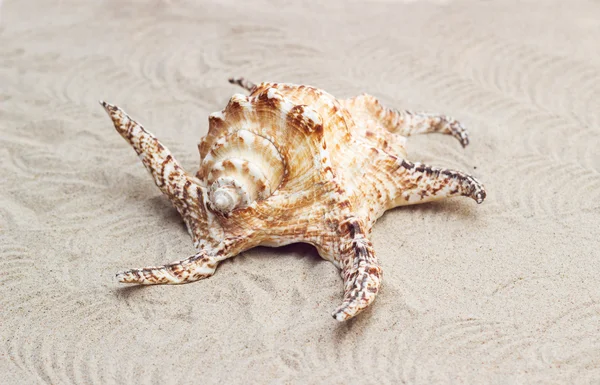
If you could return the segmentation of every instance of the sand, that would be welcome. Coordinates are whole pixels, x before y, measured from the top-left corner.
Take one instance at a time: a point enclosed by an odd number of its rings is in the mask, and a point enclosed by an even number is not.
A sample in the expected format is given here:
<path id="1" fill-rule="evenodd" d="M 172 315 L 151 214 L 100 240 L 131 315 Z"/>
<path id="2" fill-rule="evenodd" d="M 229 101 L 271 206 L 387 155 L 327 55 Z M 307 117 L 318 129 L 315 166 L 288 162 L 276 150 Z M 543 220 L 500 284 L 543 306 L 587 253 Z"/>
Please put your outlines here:
<path id="1" fill-rule="evenodd" d="M 290 383 L 439 384 L 583 384 L 600 382 L 600 49 L 600 3 L 596 1 L 485 2 L 469 1 L 331 1 L 319 6 L 297 1 L 122 1 L 6 1 L 0 7 L 0 380 L 2 384 Z M 254 80 L 303 83 L 321 87 L 342 98 L 368 91 L 394 107 L 446 113 L 461 119 L 470 129 L 471 145 L 463 150 L 454 138 L 437 135 L 411 137 L 408 148 L 411 159 L 470 172 L 485 184 L 489 198 L 481 205 L 464 198 L 394 210 L 379 219 L 372 238 L 384 269 L 384 288 L 371 308 L 350 322 L 338 323 L 329 314 L 341 301 L 342 283 L 336 269 L 307 245 L 254 249 L 224 263 L 211 279 L 176 287 L 124 287 L 113 280 L 117 270 L 173 261 L 194 251 L 179 215 L 154 185 L 129 145 L 117 134 L 97 101 L 101 99 L 120 105 L 154 132 L 190 171 L 198 167 L 197 143 L 207 129 L 207 115 L 224 107 L 232 93 L 243 92 L 226 81 L 233 74 Z"/>

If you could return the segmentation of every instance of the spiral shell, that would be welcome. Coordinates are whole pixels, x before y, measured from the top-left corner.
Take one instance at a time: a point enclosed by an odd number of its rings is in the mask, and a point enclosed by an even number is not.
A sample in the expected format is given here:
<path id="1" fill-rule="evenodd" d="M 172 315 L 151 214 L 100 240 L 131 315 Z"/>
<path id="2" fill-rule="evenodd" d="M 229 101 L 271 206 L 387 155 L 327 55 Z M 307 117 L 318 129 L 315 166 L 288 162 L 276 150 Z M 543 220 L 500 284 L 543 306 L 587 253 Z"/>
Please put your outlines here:
<path id="1" fill-rule="evenodd" d="M 317 112 L 308 106 L 298 105 L 285 98 L 273 88 L 247 96 L 237 94 L 233 96 L 224 110 L 209 115 L 209 130 L 199 146 L 201 161 L 198 177 L 208 188 L 208 205 L 211 210 L 226 215 L 232 211 L 250 206 L 255 202 L 266 199 L 272 195 L 287 181 L 294 180 L 295 185 L 308 181 L 313 173 L 309 172 L 314 162 L 306 162 L 305 159 L 313 159 L 318 153 L 316 141 L 307 141 L 306 137 L 322 129 L 321 118 Z M 288 168 L 290 164 L 296 165 L 294 169 Z"/>
<path id="2" fill-rule="evenodd" d="M 372 303 L 380 288 L 382 272 L 368 237 L 376 220 L 389 208 L 459 195 L 468 196 L 481 203 L 486 195 L 482 185 L 470 176 L 458 171 L 437 168 L 405 160 L 404 135 L 418 133 L 437 132 L 456 136 L 464 147 L 468 142 L 466 132 L 460 123 L 445 116 L 394 110 L 382 106 L 376 98 L 365 95 L 340 102 L 327 92 L 309 86 L 272 83 L 253 84 L 241 79 L 231 79 L 251 92 L 250 96 L 234 95 L 224 110 L 210 115 L 208 132 L 199 145 L 201 160 L 197 178 L 190 177 L 156 138 L 117 107 L 103 102 L 118 131 L 134 148 L 164 194 L 168 196 L 182 216 L 199 252 L 183 260 L 162 266 L 130 270 L 117 275 L 119 282 L 149 284 L 179 284 L 207 278 L 214 273 L 218 263 L 255 246 L 281 246 L 298 242 L 314 245 L 320 255 L 341 269 L 344 282 L 344 300 L 332 315 L 341 321 L 354 317 Z"/>
<path id="3" fill-rule="evenodd" d="M 211 208 L 222 213 L 228 213 L 237 208 L 246 207 L 258 199 L 264 199 L 271 195 L 281 181 L 284 171 L 284 162 L 277 148 L 267 139 L 247 130 L 240 130 L 219 138 L 212 146 L 202 161 L 201 168 L 209 189 L 209 200 Z"/>

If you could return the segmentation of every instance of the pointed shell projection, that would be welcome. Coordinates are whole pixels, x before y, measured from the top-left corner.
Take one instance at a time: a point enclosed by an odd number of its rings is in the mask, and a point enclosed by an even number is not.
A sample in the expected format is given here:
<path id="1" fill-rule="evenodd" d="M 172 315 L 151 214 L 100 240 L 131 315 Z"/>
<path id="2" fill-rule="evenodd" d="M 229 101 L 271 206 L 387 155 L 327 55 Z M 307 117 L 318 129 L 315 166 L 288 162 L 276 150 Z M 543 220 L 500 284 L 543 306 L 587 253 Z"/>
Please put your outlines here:
<path id="1" fill-rule="evenodd" d="M 313 160 L 316 154 L 318 144 L 306 139 L 306 135 L 322 129 L 321 117 L 310 107 L 303 105 L 295 105 L 273 88 L 253 96 L 233 95 L 228 104 L 223 110 L 209 115 L 209 130 L 199 146 L 201 161 L 197 176 L 208 188 L 208 206 L 211 210 L 226 215 L 237 209 L 245 208 L 272 195 L 285 184 L 289 188 L 290 180 L 295 186 L 308 182 L 313 174 L 310 169 L 314 164 Z M 292 170 L 290 164 L 296 165 Z"/>

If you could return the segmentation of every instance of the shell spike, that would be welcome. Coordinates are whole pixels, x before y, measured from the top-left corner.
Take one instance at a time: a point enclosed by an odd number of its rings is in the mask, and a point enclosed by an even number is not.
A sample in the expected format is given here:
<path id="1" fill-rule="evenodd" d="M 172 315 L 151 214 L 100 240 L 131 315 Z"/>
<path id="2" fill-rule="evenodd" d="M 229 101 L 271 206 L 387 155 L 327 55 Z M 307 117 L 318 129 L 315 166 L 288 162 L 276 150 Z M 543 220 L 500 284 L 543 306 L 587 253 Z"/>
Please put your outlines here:
<path id="1" fill-rule="evenodd" d="M 231 84 L 235 84 L 245 89 L 250 92 L 256 87 L 256 84 L 242 77 L 232 77 L 228 79 Z"/>
<path id="2" fill-rule="evenodd" d="M 339 321 L 344 321 L 353 317 L 368 307 L 374 300 L 379 290 L 382 278 L 382 270 L 374 253 L 371 241 L 366 238 L 361 221 L 354 218 L 351 218 L 342 224 L 342 232 L 350 236 L 341 248 L 342 255 L 341 260 L 347 262 L 342 267 L 342 276 L 344 280 L 344 297 L 343 302 L 332 314 L 333 318 Z"/>
<path id="3" fill-rule="evenodd" d="M 141 268 L 142 269 L 134 269 L 118 273 L 116 276 L 117 280 L 122 283 L 130 283 L 146 285 L 161 284 L 180 284 L 192 282 L 209 277 L 214 274 L 217 267 L 218 262 L 217 258 L 208 255 L 202 251 L 184 260 L 161 266 Z"/>
<path id="4" fill-rule="evenodd" d="M 202 187 L 197 179 L 187 174 L 166 147 L 160 143 L 156 137 L 144 129 L 142 125 L 131 119 L 121 108 L 102 101 L 100 102 L 112 120 L 117 131 L 134 149 L 160 189 L 173 203 L 183 215 L 185 211 L 189 211 L 190 207 L 197 207 L 202 215 L 203 204 L 201 204 L 203 199 Z"/>

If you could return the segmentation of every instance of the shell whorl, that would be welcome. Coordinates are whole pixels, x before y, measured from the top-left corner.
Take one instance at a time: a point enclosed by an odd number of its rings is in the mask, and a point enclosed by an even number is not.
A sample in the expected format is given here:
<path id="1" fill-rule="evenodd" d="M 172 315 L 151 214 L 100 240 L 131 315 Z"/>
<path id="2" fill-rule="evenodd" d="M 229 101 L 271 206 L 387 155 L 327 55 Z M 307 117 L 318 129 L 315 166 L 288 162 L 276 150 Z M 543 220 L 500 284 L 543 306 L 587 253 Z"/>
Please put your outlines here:
<path id="1" fill-rule="evenodd" d="M 209 131 L 200 144 L 201 165 L 198 176 L 208 188 L 208 206 L 212 210 L 226 215 L 235 210 L 250 206 L 256 201 L 267 199 L 279 189 L 298 190 L 305 186 L 311 186 L 319 172 L 323 125 L 320 115 L 312 108 L 306 105 L 300 105 L 285 97 L 276 88 L 264 86 L 249 96 L 237 94 L 233 96 L 224 110 L 209 115 Z"/>
<path id="2" fill-rule="evenodd" d="M 264 199 L 271 195 L 281 181 L 284 171 L 284 162 L 276 147 L 267 139 L 247 130 L 239 130 L 231 134 L 221 137 L 213 144 L 203 160 L 201 166 L 206 182 L 209 187 L 209 200 L 211 208 L 222 213 L 227 213 L 239 208 L 247 207 L 253 202 L 259 199 Z"/>

